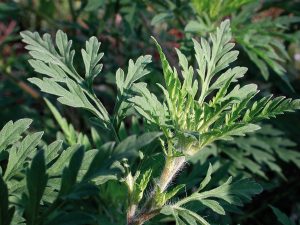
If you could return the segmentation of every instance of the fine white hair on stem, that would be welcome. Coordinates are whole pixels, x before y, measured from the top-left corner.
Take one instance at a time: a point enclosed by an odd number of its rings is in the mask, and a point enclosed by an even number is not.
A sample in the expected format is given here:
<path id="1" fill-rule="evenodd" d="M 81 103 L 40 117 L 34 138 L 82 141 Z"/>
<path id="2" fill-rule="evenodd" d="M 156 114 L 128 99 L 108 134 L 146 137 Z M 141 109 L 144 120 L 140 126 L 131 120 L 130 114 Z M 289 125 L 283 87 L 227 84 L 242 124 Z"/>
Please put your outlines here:
<path id="1" fill-rule="evenodd" d="M 161 190 L 162 191 L 166 190 L 170 183 L 182 168 L 184 165 L 186 161 L 184 156 L 179 157 L 175 158 L 168 163 L 170 164 L 166 166 L 163 171 L 160 178 L 159 185 L 159 186 Z"/>

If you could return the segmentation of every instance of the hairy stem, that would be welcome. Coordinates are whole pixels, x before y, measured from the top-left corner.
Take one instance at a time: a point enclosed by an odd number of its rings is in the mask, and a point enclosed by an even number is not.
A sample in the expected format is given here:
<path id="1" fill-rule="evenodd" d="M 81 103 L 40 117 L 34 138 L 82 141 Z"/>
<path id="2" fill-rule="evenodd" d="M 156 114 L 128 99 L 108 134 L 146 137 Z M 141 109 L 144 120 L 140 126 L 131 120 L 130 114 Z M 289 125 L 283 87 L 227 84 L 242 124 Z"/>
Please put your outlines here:
<path id="1" fill-rule="evenodd" d="M 161 190 L 161 191 L 165 191 L 168 186 L 172 181 L 184 165 L 186 161 L 184 156 L 180 156 L 182 157 L 170 158 L 166 159 L 166 163 L 159 180 L 159 184 L 158 184 Z"/>
<path id="2" fill-rule="evenodd" d="M 135 203 L 134 205 L 130 205 L 127 212 L 127 224 L 130 225 L 128 224 L 133 224 L 134 218 L 136 212 L 137 206 Z"/>
<path id="3" fill-rule="evenodd" d="M 139 215 L 135 218 L 134 218 L 130 221 L 128 221 L 130 222 L 126 224 L 129 225 L 141 225 L 155 216 L 159 214 L 160 210 L 161 209 L 155 209 L 157 210 L 153 210 L 148 212 L 143 213 Z"/>
<path id="4" fill-rule="evenodd" d="M 165 165 L 160 176 L 158 184 L 160 190 L 155 189 L 151 196 L 145 204 L 141 211 L 143 212 L 140 214 L 136 214 L 137 206 L 133 205 L 128 208 L 127 217 L 127 225 L 141 225 L 155 216 L 159 214 L 160 210 L 154 203 L 154 196 L 156 196 L 156 191 L 160 191 L 162 192 L 166 190 L 169 185 L 173 180 L 175 177 L 185 164 L 186 160 L 184 156 L 180 156 L 182 157 L 168 158 L 166 160 Z"/>

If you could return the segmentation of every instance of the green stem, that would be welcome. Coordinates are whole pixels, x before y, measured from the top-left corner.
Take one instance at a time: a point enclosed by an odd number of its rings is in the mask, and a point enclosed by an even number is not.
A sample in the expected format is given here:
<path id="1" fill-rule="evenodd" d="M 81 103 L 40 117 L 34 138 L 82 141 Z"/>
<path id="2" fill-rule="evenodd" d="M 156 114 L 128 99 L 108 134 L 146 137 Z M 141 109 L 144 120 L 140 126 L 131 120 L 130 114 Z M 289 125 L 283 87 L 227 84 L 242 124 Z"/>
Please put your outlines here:
<path id="1" fill-rule="evenodd" d="M 109 115 L 106 109 L 102 103 L 98 98 L 95 93 L 90 91 L 85 88 L 83 88 L 83 89 L 90 99 L 95 103 L 97 107 L 100 112 L 100 113 L 103 117 L 104 121 L 108 124 L 110 130 L 112 131 L 117 142 L 118 144 L 120 141 L 120 139 L 112 121 L 109 117 Z"/>
<path id="2" fill-rule="evenodd" d="M 119 95 L 121 96 L 118 95 L 117 97 L 117 101 L 114 107 L 113 112 L 114 112 L 113 115 L 114 113 L 112 120 L 112 122 L 115 128 L 118 129 L 120 125 L 120 121 L 119 123 L 118 117 L 119 111 L 123 101 L 124 101 L 124 94 Z"/>
<path id="3" fill-rule="evenodd" d="M 113 123 L 110 121 L 109 125 L 110 123 L 110 129 L 111 129 L 113 133 L 117 143 L 121 142 L 120 141 L 119 135 L 118 134 L 114 126 L 113 127 Z"/>
<path id="4" fill-rule="evenodd" d="M 160 210 L 161 209 L 156 209 L 154 210 L 140 214 L 138 217 L 134 218 L 131 220 L 127 222 L 127 225 L 141 225 L 155 216 L 159 214 Z"/>
<path id="5" fill-rule="evenodd" d="M 163 191 L 162 192 L 166 190 L 168 186 L 172 181 L 185 164 L 186 160 L 184 156 L 180 156 L 182 157 L 170 158 L 168 158 L 166 159 L 166 163 L 159 180 L 159 183 L 160 191 Z"/>
<path id="6" fill-rule="evenodd" d="M 146 202 L 144 205 L 143 210 L 142 208 L 143 213 L 136 215 L 136 209 L 135 207 L 133 211 L 130 207 L 127 215 L 127 225 L 141 225 L 155 216 L 159 214 L 161 208 L 157 207 L 154 202 L 155 202 L 154 199 L 158 190 L 162 192 L 166 190 L 169 185 L 173 180 L 175 177 L 185 164 L 186 160 L 184 156 L 180 156 L 182 157 L 171 157 L 167 158 L 158 183 L 159 189 L 154 190 L 151 196 Z"/>

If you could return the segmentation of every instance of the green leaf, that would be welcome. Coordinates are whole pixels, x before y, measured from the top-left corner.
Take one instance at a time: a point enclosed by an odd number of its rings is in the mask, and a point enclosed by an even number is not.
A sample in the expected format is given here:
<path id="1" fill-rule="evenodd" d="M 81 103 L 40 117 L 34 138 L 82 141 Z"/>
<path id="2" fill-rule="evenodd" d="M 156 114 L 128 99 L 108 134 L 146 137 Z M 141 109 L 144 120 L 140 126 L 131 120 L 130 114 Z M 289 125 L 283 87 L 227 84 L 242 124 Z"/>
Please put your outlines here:
<path id="1" fill-rule="evenodd" d="M 169 200 L 177 194 L 181 189 L 185 187 L 185 184 L 180 184 L 173 188 L 171 191 L 167 192 L 162 192 L 158 186 L 157 187 L 158 191 L 156 193 L 155 198 L 154 196 L 155 203 L 157 207 L 161 207 L 165 205 L 167 202 Z"/>
<path id="2" fill-rule="evenodd" d="M 83 108 L 94 114 L 106 126 L 110 123 L 108 113 L 101 102 L 96 96 L 91 86 L 94 78 L 100 73 L 102 65 L 98 63 L 102 56 L 102 53 L 98 53 L 100 44 L 94 36 L 86 44 L 86 49 L 82 49 L 83 62 L 85 66 L 85 80 L 79 75 L 74 66 L 73 63 L 75 52 L 72 48 L 72 41 L 70 41 L 65 33 L 60 30 L 56 33 L 55 42 L 55 46 L 49 34 L 44 34 L 42 38 L 37 32 L 33 33 L 29 31 L 21 32 L 22 41 L 27 44 L 25 48 L 29 50 L 29 54 L 34 58 L 29 62 L 36 71 L 51 78 L 44 77 L 43 79 L 35 78 L 31 78 L 28 80 L 38 86 L 42 91 L 53 95 L 58 96 L 58 101 L 66 105 L 73 107 Z"/>
<path id="3" fill-rule="evenodd" d="M 84 149 L 82 148 L 78 148 L 73 154 L 70 160 L 68 167 L 65 167 L 62 174 L 62 179 L 61 186 L 59 194 L 61 196 L 68 194 L 76 183 L 79 170 L 81 166 L 84 155 Z"/>
<path id="4" fill-rule="evenodd" d="M 38 132 L 36 133 L 30 134 L 25 137 L 18 145 L 14 145 L 10 150 L 9 152 L 9 156 L 7 168 L 4 175 L 4 180 L 7 181 L 12 178 L 15 174 L 23 170 L 23 165 L 28 157 L 33 154 L 36 150 L 37 145 L 40 143 L 43 133 L 44 132 Z"/>
<path id="5" fill-rule="evenodd" d="M 250 134 L 244 137 L 236 137 L 233 142 L 227 143 L 225 142 L 219 143 L 223 146 L 219 148 L 233 161 L 230 171 L 233 176 L 238 172 L 255 174 L 267 179 L 269 178 L 265 175 L 270 171 L 273 171 L 285 180 L 280 161 L 281 160 L 287 163 L 294 163 L 299 169 L 300 153 L 296 151 L 296 144 L 287 138 L 284 133 L 269 125 L 264 125 L 258 132 Z"/>
<path id="6" fill-rule="evenodd" d="M 119 90 L 122 95 L 124 91 L 125 91 L 131 88 L 134 83 L 146 75 L 149 74 L 150 71 L 145 68 L 152 60 L 150 55 L 144 55 L 146 56 L 141 56 L 134 62 L 133 60 L 129 60 L 128 71 L 126 76 L 124 76 L 124 71 L 121 69 L 118 70 L 116 76 L 116 83 Z"/>
<path id="7" fill-rule="evenodd" d="M 47 105 L 54 117 L 58 123 L 63 132 L 65 137 L 66 137 L 67 141 L 70 145 L 72 145 L 76 144 L 76 140 L 77 136 L 76 132 L 73 126 L 72 125 L 67 123 L 67 121 L 59 112 L 50 101 L 45 98 L 44 99 Z"/>
<path id="8" fill-rule="evenodd" d="M 96 37 L 92 37 L 87 41 L 86 42 L 86 48 L 81 50 L 83 60 L 85 67 L 85 76 L 87 81 L 89 85 L 90 88 L 92 84 L 92 83 L 94 79 L 101 71 L 103 66 L 102 64 L 98 64 L 104 54 L 102 53 L 98 53 L 101 43 L 99 42 L 98 41 Z"/>
<path id="9" fill-rule="evenodd" d="M 88 2 L 84 9 L 84 10 L 89 12 L 94 11 L 101 7 L 105 2 L 105 0 L 88 0 Z"/>
<path id="10" fill-rule="evenodd" d="M 277 220 L 283 225 L 295 225 L 295 223 L 291 220 L 290 220 L 288 216 L 277 208 L 273 206 L 270 205 L 269 207 L 271 208 L 273 212 L 276 216 Z"/>
<path id="11" fill-rule="evenodd" d="M 90 103 L 83 91 L 75 82 L 70 79 L 66 79 L 66 82 L 69 90 L 67 90 L 55 81 L 48 78 L 41 79 L 37 78 L 29 78 L 28 80 L 39 87 L 43 92 L 58 96 L 58 101 L 65 105 L 72 107 L 79 108 L 83 108 L 91 112 L 97 116 L 104 120 L 104 119 L 103 115 L 99 113 L 95 107 Z"/>
<path id="12" fill-rule="evenodd" d="M 31 65 L 35 72 L 46 75 L 51 78 L 55 81 L 60 82 L 64 82 L 67 75 L 64 70 L 59 67 L 58 65 L 52 64 L 51 63 L 48 65 L 42 61 L 33 59 L 29 59 L 31 60 L 28 60 L 29 64 Z"/>
<path id="13" fill-rule="evenodd" d="M 175 187 L 170 191 L 165 194 L 165 201 L 167 201 L 176 195 L 179 191 L 185 187 L 185 184 L 181 184 L 179 185 L 178 185 Z"/>
<path id="14" fill-rule="evenodd" d="M 209 32 L 213 30 L 214 28 L 213 24 L 211 24 L 211 21 L 200 18 L 197 19 L 199 20 L 190 20 L 187 24 L 184 29 L 185 32 L 190 33 L 195 33 L 204 34 Z"/>
<path id="15" fill-rule="evenodd" d="M 90 180 L 101 177 L 101 184 L 102 182 L 104 183 L 109 180 L 112 179 L 112 180 L 116 179 L 116 175 L 118 171 L 112 170 L 111 171 L 108 167 L 114 162 L 111 160 L 107 160 L 104 165 L 104 163 L 103 163 L 105 158 L 104 154 L 100 151 L 102 150 L 100 149 L 95 156 L 91 162 L 90 166 L 89 166 L 87 171 L 82 179 L 83 180 Z M 102 162 L 102 166 L 101 164 Z"/>
<path id="16" fill-rule="evenodd" d="M 9 195 L 8 194 L 8 190 L 7 186 L 4 181 L 1 175 L 0 176 L 0 200 L 1 204 L 0 211 L 0 224 L 3 225 L 7 225 L 11 224 L 12 219 L 14 215 L 15 209 L 14 207 L 9 208 L 9 204 L 8 199 Z"/>
<path id="17" fill-rule="evenodd" d="M 201 200 L 202 205 L 203 204 L 214 211 L 215 212 L 221 215 L 225 215 L 225 211 L 223 207 L 216 201 L 215 200 L 203 199 L 205 200 Z"/>
<path id="18" fill-rule="evenodd" d="M 80 132 L 77 132 L 72 124 L 69 124 L 65 118 L 63 117 L 62 116 L 52 103 L 45 98 L 46 99 L 44 99 L 48 107 L 61 128 L 63 132 L 67 142 L 70 146 L 77 144 L 85 144 L 86 149 L 87 149 L 91 146 L 90 145 L 88 137 L 84 134 Z"/>
<path id="19" fill-rule="evenodd" d="M 144 83 L 140 84 L 135 87 L 136 88 L 139 95 L 140 96 L 135 96 L 129 99 L 130 102 L 134 103 L 134 106 L 138 113 L 140 113 L 149 123 L 153 124 L 157 124 L 163 130 L 165 134 L 167 125 L 168 117 L 168 112 L 166 111 L 166 107 L 158 100 L 156 96 L 149 91 Z"/>
<path id="20" fill-rule="evenodd" d="M 119 120 L 119 122 L 117 121 L 115 122 L 119 123 L 126 116 L 126 112 L 130 107 L 131 106 L 127 103 L 130 103 L 129 99 L 133 96 L 132 89 L 136 86 L 142 83 L 140 83 L 136 82 L 151 72 L 145 67 L 152 61 L 150 55 L 144 55 L 146 56 L 141 56 L 134 62 L 133 60 L 129 60 L 128 71 L 126 76 L 124 72 L 122 69 L 118 69 L 116 73 L 116 83 L 118 90 L 117 100 L 115 106 L 115 110 L 114 108 L 115 113 L 114 120 Z M 116 117 L 118 116 L 119 118 Z"/>
<path id="21" fill-rule="evenodd" d="M 57 160 L 51 166 L 48 170 L 49 177 L 61 176 L 59 175 L 61 175 L 64 168 L 65 168 L 66 162 L 69 162 L 72 157 L 72 156 L 80 147 L 80 145 L 75 145 L 73 146 L 72 146 L 63 151 L 62 152 Z"/>
<path id="22" fill-rule="evenodd" d="M 128 137 L 118 144 L 114 150 L 115 153 L 118 154 L 118 158 L 120 158 L 124 155 L 129 154 L 136 154 L 138 150 L 149 144 L 159 137 L 161 136 L 161 132 L 147 132 L 137 137 L 136 135 L 132 135 Z"/>
<path id="23" fill-rule="evenodd" d="M 26 49 L 28 49 L 30 54 L 34 59 L 42 61 L 46 63 L 50 63 L 58 66 L 74 79 L 79 82 L 80 77 L 73 66 L 73 60 L 75 52 L 71 50 L 72 42 L 68 40 L 67 35 L 60 30 L 56 34 L 56 41 L 58 52 L 55 48 L 52 42 L 51 38 L 49 34 L 44 34 L 42 38 L 40 36 L 37 32 L 24 31 L 20 33 L 23 39 L 22 41 L 27 44 Z"/>
<path id="24" fill-rule="evenodd" d="M 32 120 L 30 119 L 21 119 L 15 122 L 10 121 L 1 129 L 0 134 L 0 152 L 6 149 L 9 145 L 13 144 L 18 141 L 21 137 L 21 134 L 29 128 L 29 126 L 32 122 Z"/>
<path id="25" fill-rule="evenodd" d="M 238 51 L 234 50 L 229 20 L 225 20 L 220 25 L 215 32 L 210 35 L 210 39 L 201 38 L 200 42 L 193 40 L 194 44 L 195 56 L 198 65 L 197 76 L 195 80 L 193 67 L 189 65 L 187 58 L 181 51 L 176 50 L 180 64 L 183 81 L 180 80 L 176 68 L 172 69 L 160 45 L 154 40 L 156 46 L 161 60 L 165 84 L 166 88 L 159 84 L 163 92 L 166 101 L 162 103 L 146 88 L 144 84 L 137 85 L 139 96 L 132 97 L 130 100 L 134 104 L 136 111 L 152 125 L 157 125 L 168 139 L 180 140 L 179 146 L 183 146 L 185 155 L 194 155 L 198 151 L 217 140 L 232 140 L 234 136 L 243 136 L 248 133 L 258 130 L 261 127 L 255 124 L 259 121 L 279 115 L 283 113 L 296 110 L 300 108 L 300 100 L 293 100 L 282 97 L 270 98 L 272 97 L 265 97 L 251 104 L 251 100 L 258 94 L 257 85 L 253 84 L 249 84 L 244 86 L 237 85 L 231 86 L 246 74 L 247 68 L 241 67 L 228 68 L 230 64 L 236 60 L 238 55 Z M 211 100 L 209 102 L 208 95 Z"/>
<path id="26" fill-rule="evenodd" d="M 258 101 L 254 102 L 251 108 L 247 110 L 247 111 L 244 116 L 243 121 L 250 122 L 255 122 L 259 121 L 263 119 L 268 119 L 284 113 L 285 112 L 292 112 L 296 110 L 300 109 L 300 101 L 299 99 L 293 100 L 289 98 L 287 100 L 284 96 L 273 98 L 275 99 L 271 99 L 272 96 L 268 96 L 270 97 L 265 97 Z"/>
<path id="27" fill-rule="evenodd" d="M 204 218 L 190 210 L 185 208 L 179 207 L 170 206 L 166 205 L 168 206 L 164 206 L 160 212 L 161 213 L 167 215 L 172 215 L 174 218 L 176 222 L 176 225 L 185 225 L 185 224 L 193 225 L 197 224 L 197 222 L 202 225 L 209 225 L 209 224 Z M 182 219 L 179 218 L 182 218 L 187 222 L 185 223 Z"/>
<path id="28" fill-rule="evenodd" d="M 39 212 L 40 202 L 41 200 L 47 183 L 48 177 L 46 174 L 46 170 L 44 154 L 43 150 L 40 150 L 35 156 L 32 161 L 30 168 L 27 170 L 26 177 L 26 181 L 28 192 L 28 198 L 27 205 L 25 211 L 26 218 L 28 224 L 33 225 L 37 223 Z"/>
<path id="29" fill-rule="evenodd" d="M 46 146 L 44 152 L 45 156 L 45 160 L 46 164 L 47 165 L 52 162 L 53 162 L 53 160 L 57 158 L 59 155 L 62 148 L 63 141 L 59 140 L 52 142 L 50 145 Z"/>
<path id="30" fill-rule="evenodd" d="M 93 127 L 92 126 L 91 131 L 92 140 L 95 146 L 99 149 L 100 147 L 103 143 L 102 144 L 102 139 L 97 130 Z"/>
<path id="31" fill-rule="evenodd" d="M 210 131 L 202 134 L 202 140 L 200 140 L 201 145 L 200 146 L 202 147 L 213 142 L 217 140 L 233 140 L 233 136 L 245 136 L 246 133 L 250 133 L 260 129 L 260 126 L 253 124 L 237 123 L 233 125 L 223 126 L 218 129 L 213 129 Z"/>
<path id="32" fill-rule="evenodd" d="M 193 1 L 193 5 L 199 16 L 198 16 L 196 20 L 192 20 L 185 26 L 185 31 L 195 33 L 201 36 L 208 36 L 208 33 L 216 29 L 216 24 L 223 18 L 230 15 L 233 26 L 233 38 L 242 48 L 244 52 L 248 55 L 250 59 L 258 68 L 263 77 L 267 80 L 269 79 L 270 73 L 269 69 L 271 69 L 286 82 L 288 86 L 292 89 L 285 72 L 284 66 L 289 59 L 284 43 L 297 39 L 297 34 L 286 34 L 286 32 L 293 23 L 297 23 L 300 19 L 295 16 L 281 16 L 277 15 L 276 18 L 262 17 L 257 20 L 253 21 L 253 14 L 259 14 L 261 9 L 258 2 L 252 0 L 238 1 L 221 1 L 216 0 Z M 254 4 L 246 4 L 251 2 Z M 239 10 L 242 5 L 243 7 Z"/>
<path id="33" fill-rule="evenodd" d="M 139 202 L 143 197 L 145 189 L 146 189 L 149 182 L 152 174 L 152 170 L 150 169 L 146 171 L 145 172 L 141 177 L 140 181 L 135 183 L 133 189 L 132 198 L 134 203 L 139 203 Z"/>
<path id="34" fill-rule="evenodd" d="M 160 24 L 159 23 L 163 22 L 168 19 L 173 17 L 172 13 L 168 12 L 165 12 L 157 14 L 152 18 L 151 23 L 152 27 L 154 25 Z"/>
<path id="35" fill-rule="evenodd" d="M 201 183 L 200 184 L 198 190 L 197 188 L 197 192 L 201 191 L 202 189 L 206 187 L 209 182 L 210 182 L 212 173 L 213 171 L 212 165 L 210 163 L 205 177 Z"/>
<path id="36" fill-rule="evenodd" d="M 172 210 L 185 211 L 197 219 L 197 214 L 183 207 L 185 205 L 194 201 L 197 201 L 201 203 L 211 209 L 215 212 L 221 215 L 225 215 L 225 208 L 220 204 L 224 201 L 232 205 L 239 206 L 243 206 L 243 203 L 251 200 L 252 196 L 258 194 L 262 191 L 262 187 L 257 183 L 250 179 L 244 179 L 233 182 L 231 177 L 224 183 L 217 187 L 210 190 L 205 191 L 201 191 L 201 186 L 205 187 L 209 182 L 211 178 L 212 168 L 210 164 L 207 174 L 205 178 L 201 183 L 200 188 L 190 195 L 169 206 Z M 206 224 L 204 219 L 203 222 L 199 216 L 198 220 L 203 224 Z M 221 200 L 221 203 L 217 202 Z"/>
<path id="37" fill-rule="evenodd" d="M 231 204 L 237 205 L 238 206 L 242 206 L 243 202 L 247 202 L 251 200 L 251 196 L 258 194 L 262 191 L 262 189 L 260 185 L 249 179 L 245 179 L 232 183 L 232 178 L 229 178 L 225 183 L 218 187 L 214 189 L 207 191 L 199 193 L 195 193 L 194 195 L 195 199 L 197 199 L 201 201 L 201 199 L 205 199 L 213 197 L 214 198 L 218 198 L 223 200 Z"/>

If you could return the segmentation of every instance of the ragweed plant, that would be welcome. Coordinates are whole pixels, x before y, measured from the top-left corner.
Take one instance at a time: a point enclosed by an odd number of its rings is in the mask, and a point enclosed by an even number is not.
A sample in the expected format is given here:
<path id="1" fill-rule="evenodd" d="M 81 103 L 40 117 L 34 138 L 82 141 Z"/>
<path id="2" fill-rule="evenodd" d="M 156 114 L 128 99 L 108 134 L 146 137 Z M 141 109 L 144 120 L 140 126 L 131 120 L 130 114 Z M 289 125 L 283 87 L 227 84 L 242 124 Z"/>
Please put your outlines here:
<path id="1" fill-rule="evenodd" d="M 1 163 L 0 196 L 1 201 L 0 224 L 117 224 L 140 225 L 165 216 L 173 218 L 177 224 L 213 224 L 213 218 L 205 218 L 193 204 L 197 203 L 219 215 L 223 215 L 251 200 L 252 196 L 262 191 L 261 185 L 248 178 L 240 179 L 226 178 L 224 183 L 212 184 L 214 165 L 209 165 L 205 178 L 195 186 L 188 188 L 188 183 L 174 185 L 176 176 L 184 167 L 188 160 L 213 143 L 218 140 L 230 140 L 236 136 L 241 136 L 259 129 L 258 122 L 300 108 L 300 101 L 278 97 L 267 96 L 259 98 L 256 84 L 241 85 L 237 83 L 248 70 L 244 67 L 229 67 L 239 56 L 231 40 L 230 22 L 226 19 L 209 39 L 193 40 L 195 53 L 196 65 L 192 67 L 184 54 L 177 50 L 182 79 L 178 71 L 170 66 L 159 44 L 154 40 L 160 54 L 165 84 L 158 84 L 162 90 L 163 100 L 149 91 L 146 84 L 139 80 L 150 72 L 145 66 L 151 62 L 151 56 L 141 56 L 136 61 L 130 60 L 127 72 L 120 68 L 116 73 L 117 96 L 113 112 L 109 113 L 93 91 L 93 79 L 100 74 L 102 66 L 100 62 L 103 54 L 99 52 L 100 44 L 95 37 L 90 38 L 81 52 L 85 72 L 82 76 L 75 67 L 73 61 L 75 53 L 72 49 L 72 43 L 62 31 L 57 32 L 54 44 L 49 34 L 43 36 L 27 31 L 20 33 L 32 59 L 29 61 L 34 70 L 42 75 L 42 78 L 29 78 L 30 82 L 38 86 L 43 92 L 56 96 L 58 101 L 65 105 L 86 110 L 90 113 L 95 123 L 101 127 L 98 133 L 93 129 L 91 141 L 88 136 L 76 131 L 58 112 L 49 101 L 48 105 L 62 129 L 65 138 L 47 145 L 41 141 L 42 132 L 24 135 L 31 122 L 27 119 L 7 123 L 0 132 L 0 159 Z M 144 121 L 144 134 L 121 137 L 120 132 L 122 122 L 129 114 L 132 106 Z M 159 138 L 162 152 L 165 158 L 164 165 L 158 172 L 154 164 L 145 168 L 134 163 L 145 161 L 146 146 Z M 102 131 L 111 134 L 108 143 L 98 142 Z M 117 202 L 118 207 L 105 208 L 112 202 Z M 117 191 L 124 186 L 128 189 L 122 195 Z M 62 141 L 70 147 L 62 148 Z M 109 195 L 109 188 L 115 188 Z M 185 187 L 186 195 L 181 193 Z"/>
<path id="2" fill-rule="evenodd" d="M 164 133 L 166 140 L 162 141 L 166 160 L 165 166 L 153 195 L 154 200 L 151 206 L 146 205 L 151 211 L 163 206 L 182 186 L 178 186 L 170 192 L 165 191 L 175 176 L 185 163 L 187 156 L 191 157 L 208 145 L 217 140 L 229 140 L 236 136 L 243 136 L 260 128 L 256 123 L 264 119 L 268 119 L 287 111 L 292 111 L 299 108 L 300 101 L 277 97 L 267 96 L 254 100 L 258 93 L 257 87 L 254 83 L 242 86 L 236 83 L 243 77 L 248 68 L 238 66 L 229 69 L 229 64 L 237 59 L 238 51 L 234 50 L 229 21 L 222 22 L 215 33 L 210 35 L 210 41 L 203 38 L 199 42 L 193 40 L 197 65 L 196 74 L 194 68 L 188 64 L 187 58 L 177 49 L 178 56 L 183 82 L 179 80 L 178 72 L 170 66 L 160 46 L 156 43 L 161 59 L 166 87 L 160 86 L 166 99 L 166 103 L 160 103 L 155 96 L 146 89 L 146 85 L 141 86 L 139 90 L 140 96 L 136 96 L 130 99 L 134 104 L 138 112 L 145 117 L 147 122 L 160 128 Z M 177 203 L 172 206 L 163 207 L 162 212 L 174 215 L 177 223 L 181 224 L 180 215 L 191 225 L 195 220 L 200 223 L 207 224 L 204 219 L 185 208 L 180 207 L 191 201 L 204 201 L 200 198 L 187 197 L 182 204 Z M 207 178 L 197 191 L 200 191 L 211 178 Z M 220 213 L 216 208 L 217 201 L 209 206 Z M 226 184 L 230 185 L 230 180 Z M 218 190 L 222 190 L 221 185 Z M 233 204 L 235 202 L 227 201 Z M 197 192 L 193 193 L 198 196 Z"/>

